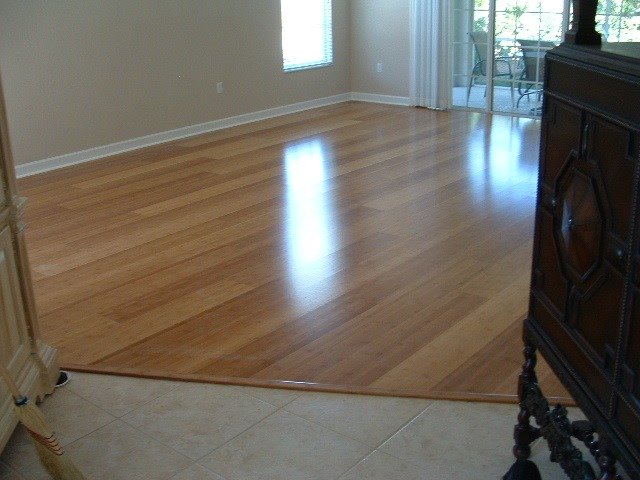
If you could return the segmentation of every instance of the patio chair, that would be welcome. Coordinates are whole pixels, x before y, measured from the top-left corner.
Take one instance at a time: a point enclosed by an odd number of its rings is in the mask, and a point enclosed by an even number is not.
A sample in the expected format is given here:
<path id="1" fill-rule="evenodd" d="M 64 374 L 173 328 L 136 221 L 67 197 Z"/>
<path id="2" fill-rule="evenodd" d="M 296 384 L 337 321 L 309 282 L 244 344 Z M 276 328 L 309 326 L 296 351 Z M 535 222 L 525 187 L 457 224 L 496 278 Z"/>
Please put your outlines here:
<path id="1" fill-rule="evenodd" d="M 487 50 L 488 34 L 484 31 L 475 31 L 469 33 L 473 43 L 476 57 L 476 62 L 473 68 L 469 81 L 467 92 L 467 104 L 468 106 L 471 89 L 477 78 L 487 78 Z M 512 105 L 515 104 L 514 91 L 514 77 L 512 69 L 513 58 L 505 56 L 494 57 L 493 70 L 493 77 L 498 79 L 503 78 L 507 79 L 510 85 L 511 93 Z M 486 96 L 486 84 L 484 95 Z"/>
<path id="2" fill-rule="evenodd" d="M 516 108 L 518 108 L 521 100 L 526 96 L 529 101 L 530 95 L 536 95 L 538 99 L 541 97 L 543 89 L 542 85 L 545 71 L 544 59 L 547 50 L 552 48 L 557 44 L 549 41 L 530 40 L 518 39 L 521 48 L 523 68 L 522 72 L 518 81 L 518 91 L 519 97 L 516 103 Z"/>

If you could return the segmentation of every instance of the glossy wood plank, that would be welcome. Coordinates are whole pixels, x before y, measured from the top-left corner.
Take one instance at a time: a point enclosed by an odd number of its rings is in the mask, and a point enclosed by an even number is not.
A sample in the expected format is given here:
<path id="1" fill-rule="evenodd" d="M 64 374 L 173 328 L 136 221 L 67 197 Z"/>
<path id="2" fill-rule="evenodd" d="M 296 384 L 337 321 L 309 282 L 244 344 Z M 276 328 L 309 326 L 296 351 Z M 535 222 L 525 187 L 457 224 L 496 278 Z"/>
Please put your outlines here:
<path id="1" fill-rule="evenodd" d="M 521 364 L 520 324 L 527 306 L 539 134 L 538 121 L 360 103 L 346 103 L 234 128 L 21 180 L 20 185 L 31 201 L 27 211 L 28 235 L 43 336 L 59 348 L 63 365 L 84 370 L 203 381 L 444 398 L 515 401 L 516 380 Z M 548 378 L 550 397 L 566 398 L 566 392 L 544 365 L 539 377 Z"/>

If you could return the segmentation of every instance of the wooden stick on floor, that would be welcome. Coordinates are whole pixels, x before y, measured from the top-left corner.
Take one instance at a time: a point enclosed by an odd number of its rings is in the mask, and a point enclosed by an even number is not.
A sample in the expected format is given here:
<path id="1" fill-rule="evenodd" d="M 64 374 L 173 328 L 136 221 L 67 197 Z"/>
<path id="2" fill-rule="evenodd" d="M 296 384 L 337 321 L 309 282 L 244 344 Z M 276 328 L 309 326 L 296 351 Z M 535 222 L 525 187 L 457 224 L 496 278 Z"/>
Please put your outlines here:
<path id="1" fill-rule="evenodd" d="M 86 480 L 83 475 L 64 452 L 55 433 L 46 420 L 39 408 L 24 395 L 20 391 L 18 387 L 4 365 L 0 365 L 0 374 L 8 387 L 14 399 L 14 410 L 19 420 L 26 428 L 32 437 L 42 464 L 49 474 L 56 480 Z"/>

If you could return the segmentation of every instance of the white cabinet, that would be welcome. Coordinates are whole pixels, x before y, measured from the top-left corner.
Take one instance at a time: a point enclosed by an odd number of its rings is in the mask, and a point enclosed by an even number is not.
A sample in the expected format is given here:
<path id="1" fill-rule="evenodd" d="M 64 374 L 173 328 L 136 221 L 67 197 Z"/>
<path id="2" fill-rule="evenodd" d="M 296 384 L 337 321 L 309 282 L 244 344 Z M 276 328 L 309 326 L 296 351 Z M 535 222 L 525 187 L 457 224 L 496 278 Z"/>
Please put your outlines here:
<path id="1" fill-rule="evenodd" d="M 8 369 L 23 393 L 27 394 L 33 399 L 38 399 L 51 392 L 58 375 L 56 350 L 45 344 L 40 338 L 28 260 L 25 244 L 23 215 L 25 202 L 17 193 L 14 169 L 8 137 L 2 87 L 0 82 L 0 360 Z M 0 380 L 0 452 L 4 447 L 17 423 L 12 406 L 12 399 L 6 386 Z"/>
<path id="2" fill-rule="evenodd" d="M 15 379 L 16 379 L 27 362 L 30 354 L 30 340 L 26 323 L 19 285 L 19 280 L 9 226 L 0 231 L 0 317 L 2 321 L 0 325 L 0 359 Z"/>

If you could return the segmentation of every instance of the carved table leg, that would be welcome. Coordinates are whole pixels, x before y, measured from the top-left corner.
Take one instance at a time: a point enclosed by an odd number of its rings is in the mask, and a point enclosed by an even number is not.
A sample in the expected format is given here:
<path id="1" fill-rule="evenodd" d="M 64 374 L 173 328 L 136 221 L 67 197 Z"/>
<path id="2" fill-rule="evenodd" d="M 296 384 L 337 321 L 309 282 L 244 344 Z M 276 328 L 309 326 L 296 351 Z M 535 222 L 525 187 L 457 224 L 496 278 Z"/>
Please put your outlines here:
<path id="1" fill-rule="evenodd" d="M 515 444 L 513 448 L 513 454 L 518 459 L 525 459 L 529 458 L 531 451 L 530 444 L 540 437 L 540 430 L 530 425 L 530 413 L 522 407 L 518 415 L 518 423 L 514 428 L 514 436 Z"/>
<path id="2" fill-rule="evenodd" d="M 527 408 L 524 395 L 526 390 L 525 385 L 538 382 L 535 372 L 536 361 L 535 348 L 527 344 L 524 349 L 525 361 L 523 365 L 523 369 L 519 377 L 519 383 L 518 392 L 520 403 L 520 411 L 518 415 L 518 423 L 514 428 L 514 436 L 515 444 L 513 448 L 514 456 L 518 459 L 527 459 L 531 454 L 530 444 L 541 436 L 540 429 L 534 427 L 530 425 L 530 421 L 531 413 Z"/>
<path id="3" fill-rule="evenodd" d="M 513 451 L 517 460 L 502 480 L 540 480 L 540 474 L 534 463 L 526 459 L 530 454 L 530 444 L 542 435 L 548 443 L 551 454 L 551 460 L 558 463 L 571 480 L 595 480 L 596 477 L 590 465 L 583 460 L 581 452 L 572 444 L 571 437 L 573 436 L 583 441 L 592 451 L 597 451 L 599 460 L 602 459 L 603 472 L 608 472 L 599 480 L 616 480 L 614 462 L 611 457 L 593 438 L 594 430 L 588 422 L 569 422 L 566 409 L 558 404 L 552 411 L 538 384 L 535 372 L 536 360 L 535 348 L 525 341 L 524 353 L 525 360 L 519 380 L 518 394 L 520 401 L 520 410 L 517 424 L 514 430 L 515 445 Z M 534 417 L 540 428 L 535 428 L 530 425 L 530 417 Z"/>
<path id="4" fill-rule="evenodd" d="M 535 371 L 536 359 L 534 346 L 526 345 L 524 349 L 524 354 L 525 360 L 522 371 L 519 377 L 518 393 L 520 402 L 520 411 L 518 415 L 518 422 L 514 428 L 514 436 L 515 444 L 513 448 L 513 453 L 517 460 L 511 468 L 503 478 L 503 480 L 540 480 L 541 478 L 538 470 L 535 464 L 527 459 L 530 455 L 531 451 L 530 444 L 540 437 L 541 433 L 539 428 L 534 427 L 530 424 L 531 412 L 527 406 L 525 399 L 527 389 L 527 385 L 537 382 Z"/>
<path id="5" fill-rule="evenodd" d="M 614 456 L 604 448 L 598 448 L 597 453 L 597 461 L 602 471 L 602 475 L 599 480 L 620 480 L 621 476 L 617 475 L 616 460 Z"/>

